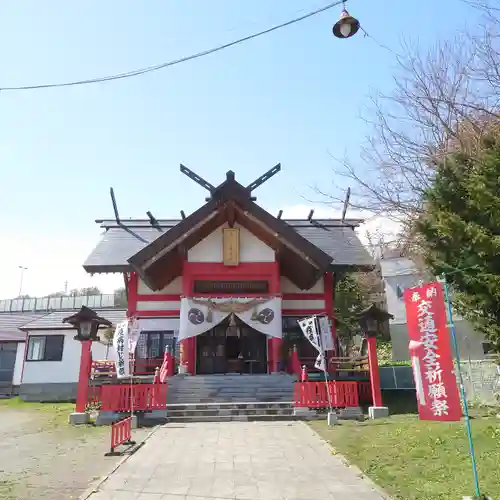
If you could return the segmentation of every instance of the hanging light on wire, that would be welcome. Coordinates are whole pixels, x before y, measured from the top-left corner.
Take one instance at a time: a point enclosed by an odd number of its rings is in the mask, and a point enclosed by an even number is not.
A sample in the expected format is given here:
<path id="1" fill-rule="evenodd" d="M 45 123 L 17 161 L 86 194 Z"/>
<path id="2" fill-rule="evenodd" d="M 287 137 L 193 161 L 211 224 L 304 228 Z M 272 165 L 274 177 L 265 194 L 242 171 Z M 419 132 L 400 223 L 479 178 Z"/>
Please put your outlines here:
<path id="1" fill-rule="evenodd" d="M 358 20 L 349 14 L 345 7 L 345 2 L 343 2 L 343 9 L 341 13 L 340 18 L 334 25 L 332 29 L 334 36 L 338 38 L 349 38 L 356 34 L 360 28 L 360 24 Z"/>

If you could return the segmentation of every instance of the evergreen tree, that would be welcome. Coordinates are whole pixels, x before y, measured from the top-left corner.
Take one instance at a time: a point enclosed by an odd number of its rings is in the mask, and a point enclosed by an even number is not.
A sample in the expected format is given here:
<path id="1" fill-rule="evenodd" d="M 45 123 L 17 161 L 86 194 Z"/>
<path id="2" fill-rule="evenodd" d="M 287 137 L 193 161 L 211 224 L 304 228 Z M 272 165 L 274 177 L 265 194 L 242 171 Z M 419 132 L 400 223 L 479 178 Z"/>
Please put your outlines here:
<path id="1" fill-rule="evenodd" d="M 425 260 L 435 275 L 444 274 L 454 293 L 454 306 L 462 316 L 471 321 L 477 330 L 483 333 L 492 344 L 496 353 L 500 353 L 500 140 L 491 138 L 484 142 L 482 150 L 473 156 L 457 153 L 448 156 L 437 168 L 432 187 L 425 194 L 425 212 L 417 223 L 417 230 L 422 238 L 422 246 Z"/>

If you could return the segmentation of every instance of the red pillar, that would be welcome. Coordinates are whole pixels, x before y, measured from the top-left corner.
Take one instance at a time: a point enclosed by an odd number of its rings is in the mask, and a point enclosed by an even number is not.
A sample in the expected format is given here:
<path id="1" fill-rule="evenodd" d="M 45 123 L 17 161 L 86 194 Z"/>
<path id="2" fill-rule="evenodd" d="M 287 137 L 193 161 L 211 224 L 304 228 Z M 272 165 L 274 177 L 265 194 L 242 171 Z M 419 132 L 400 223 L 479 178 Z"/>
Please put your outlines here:
<path id="1" fill-rule="evenodd" d="M 298 346 L 294 345 L 290 356 L 291 364 L 291 373 L 295 374 L 299 378 L 301 375 L 301 368 L 297 347 Z"/>
<path id="2" fill-rule="evenodd" d="M 91 368 L 92 359 L 91 348 L 92 340 L 86 340 L 81 342 L 81 354 L 79 378 L 77 387 L 76 408 L 76 413 L 81 413 L 85 412 L 85 408 L 88 400 L 88 386 Z"/>
<path id="3" fill-rule="evenodd" d="M 185 339 L 180 342 L 180 364 L 185 366 L 188 374 L 193 375 L 195 374 L 195 338 L 191 338 Z"/>
<path id="4" fill-rule="evenodd" d="M 283 341 L 282 339 L 273 337 L 270 341 L 272 361 L 272 367 L 271 372 L 275 373 L 279 371 L 279 363 L 282 358 L 281 352 L 281 348 Z"/>
<path id="5" fill-rule="evenodd" d="M 167 377 L 171 377 L 175 375 L 175 359 L 173 355 L 169 352 L 167 354 Z"/>
<path id="6" fill-rule="evenodd" d="M 381 393 L 380 376 L 378 360 L 377 355 L 377 343 L 375 337 L 368 337 L 367 340 L 368 352 L 368 356 L 370 376 L 370 380 L 373 402 L 373 406 L 378 407 L 382 407 L 383 405 L 382 397 Z"/>

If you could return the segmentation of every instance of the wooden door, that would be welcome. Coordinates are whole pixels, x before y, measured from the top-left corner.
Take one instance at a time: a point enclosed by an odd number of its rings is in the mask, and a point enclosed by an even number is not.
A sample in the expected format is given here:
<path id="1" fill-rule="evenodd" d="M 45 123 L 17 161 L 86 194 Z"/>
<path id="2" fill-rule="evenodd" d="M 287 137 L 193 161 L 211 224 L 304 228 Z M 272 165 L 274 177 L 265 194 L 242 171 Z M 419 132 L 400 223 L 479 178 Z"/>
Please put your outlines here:
<path id="1" fill-rule="evenodd" d="M 225 328 L 217 327 L 202 334 L 197 337 L 197 350 L 198 366 L 197 373 L 202 374 L 217 374 L 226 373 L 227 369 L 227 362 L 225 344 L 226 339 L 225 332 Z"/>
<path id="2" fill-rule="evenodd" d="M 245 361 L 246 368 L 245 370 L 247 373 L 262 374 L 267 372 L 267 336 L 259 332 L 248 326 L 244 325 L 241 329 L 241 336 L 242 354 Z"/>

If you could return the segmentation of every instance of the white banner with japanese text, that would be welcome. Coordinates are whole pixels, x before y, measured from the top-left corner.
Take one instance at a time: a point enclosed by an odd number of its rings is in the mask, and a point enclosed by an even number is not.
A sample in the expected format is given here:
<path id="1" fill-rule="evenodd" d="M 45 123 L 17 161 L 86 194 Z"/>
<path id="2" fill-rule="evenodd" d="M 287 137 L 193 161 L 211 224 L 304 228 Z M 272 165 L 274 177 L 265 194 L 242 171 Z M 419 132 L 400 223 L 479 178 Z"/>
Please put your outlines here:
<path id="1" fill-rule="evenodd" d="M 321 342 L 320 333 L 317 327 L 317 316 L 314 316 L 297 321 L 304 335 L 320 354 L 321 352 Z"/>
<path id="2" fill-rule="evenodd" d="M 113 346 L 116 356 L 116 373 L 118 378 L 124 378 L 129 377 L 130 373 L 129 354 L 129 325 L 128 320 L 117 324 L 113 338 Z"/>

